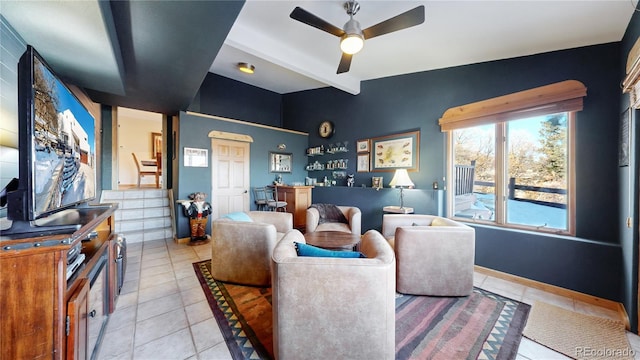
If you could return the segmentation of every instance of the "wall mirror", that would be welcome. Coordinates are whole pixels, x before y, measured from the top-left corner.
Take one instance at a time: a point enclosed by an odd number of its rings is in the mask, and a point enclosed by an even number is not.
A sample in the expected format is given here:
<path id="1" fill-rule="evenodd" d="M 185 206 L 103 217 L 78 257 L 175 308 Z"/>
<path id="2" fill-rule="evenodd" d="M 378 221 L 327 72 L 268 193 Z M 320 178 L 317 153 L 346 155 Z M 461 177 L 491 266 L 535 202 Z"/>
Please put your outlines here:
<path id="1" fill-rule="evenodd" d="M 291 173 L 292 161 L 292 153 L 270 152 L 270 171 L 276 173 Z"/>

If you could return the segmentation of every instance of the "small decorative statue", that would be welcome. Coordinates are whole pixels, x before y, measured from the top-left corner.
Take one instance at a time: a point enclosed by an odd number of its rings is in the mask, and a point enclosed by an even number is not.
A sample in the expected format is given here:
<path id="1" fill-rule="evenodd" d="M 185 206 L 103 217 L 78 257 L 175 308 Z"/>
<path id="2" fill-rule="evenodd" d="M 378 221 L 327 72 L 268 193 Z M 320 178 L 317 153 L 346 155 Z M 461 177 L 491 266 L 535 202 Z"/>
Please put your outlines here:
<path id="1" fill-rule="evenodd" d="M 200 192 L 189 194 L 190 201 L 186 201 L 182 203 L 183 207 L 184 215 L 190 218 L 191 241 L 203 240 L 207 239 L 206 231 L 207 219 L 208 215 L 212 213 L 212 208 L 210 204 L 205 201 L 207 194 Z"/>
<path id="2" fill-rule="evenodd" d="M 354 178 L 354 174 L 348 174 L 347 179 L 347 186 L 349 187 L 353 187 L 355 179 Z"/>
<path id="3" fill-rule="evenodd" d="M 274 185 L 283 185 L 283 179 L 281 174 L 279 174 L 276 177 L 275 181 L 274 179 Z"/>

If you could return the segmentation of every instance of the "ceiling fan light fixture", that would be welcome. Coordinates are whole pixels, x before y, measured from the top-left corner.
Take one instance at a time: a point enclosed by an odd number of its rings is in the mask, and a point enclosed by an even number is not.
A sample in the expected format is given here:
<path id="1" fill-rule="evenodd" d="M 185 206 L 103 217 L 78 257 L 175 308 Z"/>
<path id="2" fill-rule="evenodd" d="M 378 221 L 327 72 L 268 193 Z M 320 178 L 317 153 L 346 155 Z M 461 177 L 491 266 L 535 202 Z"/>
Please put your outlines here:
<path id="1" fill-rule="evenodd" d="M 363 48 L 364 42 L 364 37 L 359 22 L 351 18 L 344 26 L 345 34 L 341 38 L 340 45 L 341 49 L 344 53 L 352 55 L 357 53 Z"/>
<path id="2" fill-rule="evenodd" d="M 360 51 L 364 45 L 364 37 L 360 34 L 345 34 L 342 36 L 342 40 L 340 40 L 340 48 L 343 53 L 347 54 L 352 55 Z"/>
<path id="3" fill-rule="evenodd" d="M 255 66 L 251 64 L 243 62 L 241 62 L 237 64 L 237 68 L 242 72 L 249 74 L 253 74 L 255 70 Z"/>
<path id="4" fill-rule="evenodd" d="M 357 53 L 363 48 L 364 40 L 363 36 L 359 34 L 345 34 L 342 38 L 340 43 L 340 47 L 343 52 L 347 54 L 351 54 L 352 55 Z"/>

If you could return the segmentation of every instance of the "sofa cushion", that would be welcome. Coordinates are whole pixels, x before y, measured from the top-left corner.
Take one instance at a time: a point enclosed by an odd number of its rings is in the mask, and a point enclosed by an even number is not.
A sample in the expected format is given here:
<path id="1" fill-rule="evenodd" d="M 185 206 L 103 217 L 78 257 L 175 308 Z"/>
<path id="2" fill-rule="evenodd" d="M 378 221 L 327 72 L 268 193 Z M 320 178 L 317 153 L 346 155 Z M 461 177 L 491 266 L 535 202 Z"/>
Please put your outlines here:
<path id="1" fill-rule="evenodd" d="M 338 251 L 323 249 L 315 246 L 309 245 L 304 243 L 294 242 L 298 256 L 323 257 L 350 258 L 366 258 L 362 253 L 354 251 Z"/>
<path id="2" fill-rule="evenodd" d="M 232 212 L 234 213 L 229 213 L 223 216 L 222 218 L 228 219 L 236 221 L 253 222 L 253 219 L 247 214 L 243 212 Z"/>
<path id="3" fill-rule="evenodd" d="M 351 229 L 348 224 L 333 222 L 335 223 L 325 223 L 321 224 L 316 227 L 315 231 L 319 232 L 320 231 L 338 231 L 342 232 L 351 233 Z"/>
<path id="4" fill-rule="evenodd" d="M 434 217 L 430 225 L 433 226 L 450 226 L 450 225 L 445 219 L 438 217 Z"/>

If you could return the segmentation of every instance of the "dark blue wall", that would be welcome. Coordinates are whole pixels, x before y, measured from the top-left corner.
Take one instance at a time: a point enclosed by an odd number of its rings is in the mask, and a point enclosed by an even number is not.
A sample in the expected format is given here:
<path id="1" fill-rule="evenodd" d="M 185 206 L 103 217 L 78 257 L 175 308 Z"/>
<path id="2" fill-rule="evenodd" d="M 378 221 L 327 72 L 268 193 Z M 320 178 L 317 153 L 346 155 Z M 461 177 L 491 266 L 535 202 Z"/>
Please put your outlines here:
<path id="1" fill-rule="evenodd" d="M 620 92 L 619 81 L 620 43 L 601 45 L 380 79 L 362 82 L 360 95 L 354 96 L 330 87 L 283 95 L 283 127 L 309 132 L 310 145 L 326 143 L 318 137 L 316 127 L 321 120 L 332 120 L 336 125 L 336 137 L 351 141 L 417 129 L 421 130 L 420 172 L 410 174 L 418 189 L 430 189 L 434 180 L 444 178 L 446 165 L 445 135 L 439 131 L 438 120 L 448 108 L 570 79 L 581 81 L 588 89 L 583 111 L 578 114 L 576 144 L 577 202 L 576 227 L 577 237 L 571 240 L 561 237 L 478 227 L 476 263 L 482 266 L 618 301 L 622 301 L 621 258 L 619 235 L 617 146 Z M 370 183 L 371 176 L 384 176 L 385 185 L 390 181 L 392 173 L 356 173 L 356 183 Z M 390 203 L 387 197 L 373 195 L 367 200 L 372 208 L 381 208 Z M 325 201 L 331 197 L 317 196 L 313 201 Z M 381 217 L 376 214 L 377 226 L 381 223 Z M 341 202 L 349 203 L 346 193 Z M 355 161 L 355 154 L 351 153 L 351 161 Z"/>
<path id="2" fill-rule="evenodd" d="M 313 202 L 318 203 L 327 203 L 332 204 L 358 207 L 361 211 L 361 228 L 363 233 L 370 229 L 382 230 L 383 205 L 400 205 L 399 193 L 399 189 L 385 188 L 377 190 L 371 187 L 364 188 L 360 187 L 355 187 L 351 188 L 344 186 L 338 186 L 336 187 L 315 187 L 312 191 Z M 404 206 L 413 208 L 415 213 L 420 214 L 431 214 L 444 216 L 444 190 L 418 189 L 404 189 Z"/>
<path id="3" fill-rule="evenodd" d="M 620 202 L 619 206 L 621 218 L 618 224 L 620 231 L 620 237 L 623 253 L 623 302 L 629 314 L 634 331 L 637 331 L 637 325 L 638 311 L 637 307 L 638 299 L 638 256 L 639 230 L 640 226 L 638 217 L 640 180 L 640 146 L 637 145 L 640 138 L 640 126 L 636 125 L 639 114 L 637 110 L 631 110 L 630 131 L 631 135 L 630 150 L 630 166 L 619 168 Z M 619 79 L 621 83 L 625 77 L 627 57 L 632 47 L 640 36 L 640 14 L 635 11 L 621 43 L 621 58 Z M 630 102 L 629 97 L 626 93 L 621 99 L 620 113 L 625 112 L 629 107 Z M 632 218 L 632 226 L 628 227 L 626 223 L 626 217 Z"/>
<path id="4" fill-rule="evenodd" d="M 630 314 L 635 313 L 636 306 L 628 300 L 628 294 L 636 291 L 622 265 L 623 257 L 620 241 L 620 195 L 617 160 L 617 145 L 620 110 L 620 83 L 621 43 L 609 43 L 600 45 L 367 81 L 362 83 L 361 94 L 354 96 L 332 88 L 325 88 L 281 95 L 282 127 L 309 133 L 308 146 L 313 146 L 348 141 L 350 151 L 344 155 L 349 161 L 349 172 L 356 175 L 356 188 L 363 184 L 370 186 L 372 176 L 384 176 L 384 184 L 388 184 L 392 176 L 390 172 L 355 173 L 356 154 L 353 149 L 356 140 L 415 130 L 421 130 L 419 171 L 410 174 L 419 191 L 407 192 L 405 204 L 416 208 L 416 212 L 436 213 L 437 206 L 425 197 L 435 180 L 442 186 L 446 162 L 445 135 L 439 131 L 438 120 L 447 108 L 570 79 L 581 81 L 588 89 L 583 111 L 578 114 L 576 130 L 576 238 L 509 230 L 487 226 L 477 226 L 476 261 L 478 265 L 624 303 Z M 357 205 L 363 209 L 363 230 L 381 228 L 382 206 L 398 204 L 397 192 L 387 189 L 377 192 L 372 189 L 336 187 L 313 189 L 314 201 Z M 230 82 L 217 92 L 204 89 L 199 94 L 199 108 L 217 115 L 239 118 L 233 114 L 248 85 Z M 276 116 L 274 108 L 277 101 L 270 97 L 269 114 L 263 114 L 264 107 L 259 106 L 241 119 L 257 122 Z M 317 127 L 322 120 L 332 120 L 336 125 L 336 134 L 328 141 L 317 136 Z M 186 125 L 190 131 L 204 132 L 206 125 Z M 180 186 L 181 196 L 189 192 L 188 186 Z M 181 179 L 192 178 L 198 174 L 180 174 Z M 221 91 L 234 92 L 238 91 L 234 97 L 227 97 Z M 308 176 L 323 177 L 322 173 L 312 172 Z M 191 141 L 182 135 L 180 141 Z M 246 94 L 256 94 L 253 89 Z M 181 124 L 181 131 L 188 129 Z"/>
<path id="5" fill-rule="evenodd" d="M 101 185 L 101 189 L 106 190 L 111 190 L 112 188 L 113 169 L 111 160 L 114 156 L 112 149 L 113 139 L 112 128 L 113 124 L 112 115 L 112 106 L 102 105 L 100 109 L 101 126 L 100 133 L 102 146 L 100 156 L 100 163 L 102 175 L 99 177 Z M 97 192 L 99 198 L 101 192 Z"/>
<path id="6" fill-rule="evenodd" d="M 280 94 L 235 81 L 231 79 L 208 72 L 194 101 L 190 106 L 188 110 L 202 113 L 268 125 L 282 127 L 281 112 L 281 98 Z"/>

